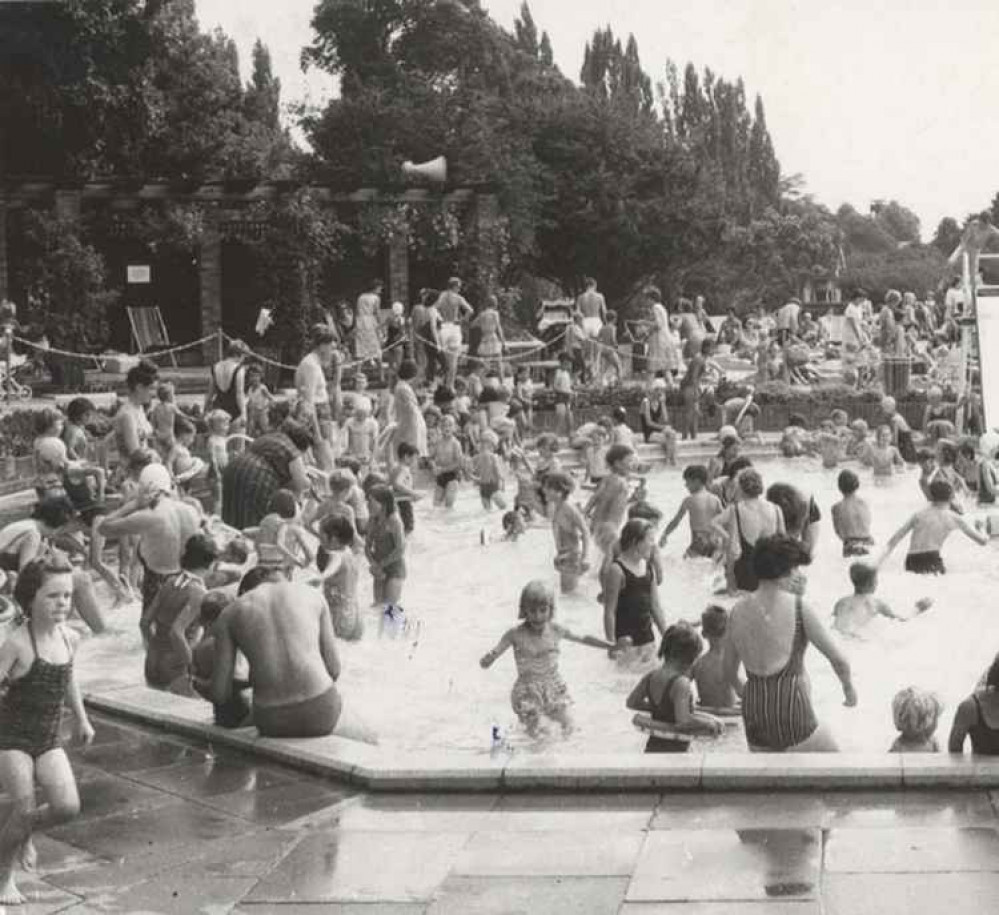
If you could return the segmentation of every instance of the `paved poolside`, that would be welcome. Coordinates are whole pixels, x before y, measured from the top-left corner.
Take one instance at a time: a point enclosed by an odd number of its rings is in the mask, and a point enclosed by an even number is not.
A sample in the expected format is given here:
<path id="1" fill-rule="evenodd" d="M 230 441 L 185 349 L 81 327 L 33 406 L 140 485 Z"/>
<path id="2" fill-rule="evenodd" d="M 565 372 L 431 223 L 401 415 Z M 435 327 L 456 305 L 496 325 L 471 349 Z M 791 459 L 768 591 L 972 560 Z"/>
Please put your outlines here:
<path id="1" fill-rule="evenodd" d="M 71 750 L 84 804 L 80 818 L 39 838 L 40 875 L 21 884 L 31 902 L 18 910 L 25 915 L 104 912 L 383 915 L 495 915 L 506 913 L 593 915 L 844 915 L 983 914 L 999 908 L 999 792 L 945 791 L 754 793 L 646 793 L 374 795 L 258 760 L 95 716 L 98 739 L 88 751 Z"/>

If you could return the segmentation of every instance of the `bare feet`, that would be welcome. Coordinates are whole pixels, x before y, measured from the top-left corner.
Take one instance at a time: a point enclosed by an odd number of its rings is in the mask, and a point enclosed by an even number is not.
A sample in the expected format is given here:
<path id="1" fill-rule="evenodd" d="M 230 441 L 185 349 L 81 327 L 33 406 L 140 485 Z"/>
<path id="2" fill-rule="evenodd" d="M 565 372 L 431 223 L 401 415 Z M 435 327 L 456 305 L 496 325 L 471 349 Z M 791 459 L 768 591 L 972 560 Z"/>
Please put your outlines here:
<path id="1" fill-rule="evenodd" d="M 13 876 L 13 872 L 9 872 L 0 879 L 0 905 L 17 905 L 24 904 L 27 900 L 17 888 Z"/>
<path id="2" fill-rule="evenodd" d="M 35 873 L 37 869 L 37 851 L 30 836 L 22 847 L 20 854 L 20 864 L 22 869 L 28 873 Z"/>

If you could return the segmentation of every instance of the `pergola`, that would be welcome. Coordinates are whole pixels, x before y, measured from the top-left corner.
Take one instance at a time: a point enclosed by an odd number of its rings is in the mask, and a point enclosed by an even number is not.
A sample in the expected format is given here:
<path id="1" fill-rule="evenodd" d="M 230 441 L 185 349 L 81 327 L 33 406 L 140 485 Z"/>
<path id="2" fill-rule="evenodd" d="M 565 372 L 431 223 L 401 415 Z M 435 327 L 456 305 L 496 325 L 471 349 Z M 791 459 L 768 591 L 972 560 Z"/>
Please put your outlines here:
<path id="1" fill-rule="evenodd" d="M 236 179 L 203 182 L 115 179 L 72 183 L 31 176 L 7 176 L 0 187 L 0 299 L 9 293 L 7 213 L 18 208 L 53 209 L 62 219 L 79 222 L 84 206 L 101 205 L 125 212 L 149 203 L 205 204 L 206 227 L 197 254 L 201 337 L 222 329 L 222 244 L 228 230 L 252 218 L 247 213 L 253 203 L 276 201 L 307 187 L 317 201 L 327 206 L 464 205 L 472 207 L 474 226 L 483 258 L 494 266 L 498 256 L 492 245 L 492 229 L 499 215 L 497 198 L 488 185 L 430 188 L 418 187 L 360 188 L 348 191 L 330 185 L 312 184 L 291 180 L 259 181 Z M 409 244 L 405 235 L 396 235 L 387 240 L 389 301 L 409 302 Z M 206 358 L 213 356 L 206 346 Z"/>

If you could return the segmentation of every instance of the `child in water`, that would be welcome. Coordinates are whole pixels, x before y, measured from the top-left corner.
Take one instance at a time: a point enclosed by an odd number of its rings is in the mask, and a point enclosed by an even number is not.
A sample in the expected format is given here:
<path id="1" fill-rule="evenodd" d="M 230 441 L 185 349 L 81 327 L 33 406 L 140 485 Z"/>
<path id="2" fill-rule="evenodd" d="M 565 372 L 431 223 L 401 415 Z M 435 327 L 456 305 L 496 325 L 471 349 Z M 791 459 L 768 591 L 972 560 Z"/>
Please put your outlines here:
<path id="1" fill-rule="evenodd" d="M 866 556 L 875 544 L 870 532 L 871 514 L 869 506 L 857 493 L 860 483 L 858 476 L 851 470 L 842 470 L 838 477 L 838 486 L 843 498 L 832 507 L 832 519 L 834 531 L 842 542 L 842 553 L 843 557 Z"/>
<path id="2" fill-rule="evenodd" d="M 945 480 L 936 479 L 928 485 L 931 505 L 914 514 L 890 539 L 877 565 L 881 565 L 900 542 L 911 534 L 909 549 L 905 562 L 906 571 L 921 574 L 943 574 L 947 571 L 939 550 L 953 531 L 959 530 L 971 539 L 983 546 L 988 543 L 988 535 L 977 530 L 952 509 L 953 489 Z"/>
<path id="3" fill-rule="evenodd" d="M 854 588 L 853 595 L 841 598 L 836 603 L 833 610 L 834 628 L 846 635 L 858 636 L 874 618 L 879 615 L 892 619 L 900 620 L 904 619 L 893 612 L 889 605 L 884 601 L 874 597 L 878 581 L 878 572 L 875 567 L 861 562 L 854 562 L 849 569 L 850 580 Z"/>
<path id="4" fill-rule="evenodd" d="M 724 511 L 719 497 L 707 489 L 708 476 L 707 469 L 702 465 L 688 465 L 683 472 L 683 480 L 689 494 L 682 502 L 674 518 L 670 521 L 659 540 L 659 546 L 664 548 L 670 535 L 680 523 L 684 515 L 689 515 L 691 542 L 684 554 L 684 558 L 705 557 L 713 557 L 718 550 L 718 539 L 714 532 L 712 520 Z"/>
<path id="5" fill-rule="evenodd" d="M 462 447 L 456 435 L 457 425 L 453 415 L 444 415 L 440 425 L 441 437 L 432 449 L 432 463 L 435 476 L 435 487 L 434 504 L 438 506 L 443 505 L 448 508 L 453 508 L 456 498 L 464 460 Z"/>
<path id="6" fill-rule="evenodd" d="M 692 667 L 692 674 L 697 687 L 698 702 L 702 706 L 717 709 L 734 709 L 738 701 L 737 691 L 729 681 L 725 667 L 725 639 L 728 623 L 728 612 L 722 607 L 711 604 L 701 615 L 701 633 L 708 643 L 708 651 L 697 658 Z"/>
<path id="7" fill-rule="evenodd" d="M 635 711 L 651 713 L 653 723 L 665 725 L 672 731 L 682 734 L 718 736 L 722 733 L 723 725 L 716 717 L 694 710 L 691 676 L 692 667 L 703 649 L 703 642 L 697 632 L 686 623 L 678 623 L 667 628 L 663 635 L 658 654 L 663 663 L 661 667 L 644 675 L 626 700 L 626 707 Z M 657 735 L 653 730 L 645 746 L 645 753 L 664 753 L 687 752 L 690 741 Z"/>
<path id="8" fill-rule="evenodd" d="M 501 510 L 505 509 L 506 503 L 502 493 L 504 484 L 502 464 L 496 452 L 499 442 L 498 435 L 488 428 L 480 436 L 480 451 L 470 460 L 471 479 L 477 484 L 483 508 L 489 510 L 494 506 Z"/>
<path id="9" fill-rule="evenodd" d="M 897 447 L 892 444 L 892 429 L 887 425 L 880 425 L 877 430 L 874 443 L 868 444 L 866 451 L 860 457 L 862 463 L 872 467 L 875 478 L 881 478 L 890 477 L 896 469 L 900 471 L 904 469 L 905 463 Z"/>
<path id="10" fill-rule="evenodd" d="M 226 728 L 234 728 L 246 726 L 252 723 L 252 712 L 246 693 L 252 685 L 245 676 L 234 677 L 232 692 L 228 700 L 220 704 L 214 702 L 211 693 L 211 681 L 215 667 L 216 644 L 212 628 L 223 610 L 232 602 L 231 596 L 223 591 L 215 590 L 207 593 L 201 601 L 199 618 L 202 634 L 200 641 L 193 647 L 191 685 L 194 691 L 213 704 L 213 720 L 216 725 Z M 272 574 L 265 570 L 260 570 L 259 574 Z"/>
<path id="11" fill-rule="evenodd" d="M 254 539 L 258 556 L 258 565 L 281 572 L 287 580 L 291 581 L 293 569 L 297 567 L 305 568 L 311 564 L 314 558 L 304 536 L 304 529 L 298 520 L 298 504 L 292 491 L 281 489 L 273 495 L 269 504 L 269 511 L 256 528 L 249 528 L 243 532 Z"/>
<path id="12" fill-rule="evenodd" d="M 77 817 L 80 807 L 78 791 L 70 764 L 60 744 L 60 727 L 64 705 L 67 701 L 74 719 L 73 737 L 88 746 L 96 735 L 87 715 L 72 667 L 79 636 L 66 624 L 71 608 L 73 588 L 72 567 L 62 554 L 51 554 L 28 563 L 21 571 L 14 589 L 15 599 L 26 620 L 8 636 L 0 648 L 0 681 L 8 684 L 0 699 L 0 786 L 8 797 L 9 812 L 0 834 L 0 905 L 17 905 L 27 902 L 15 884 L 15 869 L 35 870 L 36 854 L 31 837 L 34 830 L 46 830 Z M 44 793 L 45 803 L 38 807 L 35 800 L 36 780 Z"/>
<path id="13" fill-rule="evenodd" d="M 939 752 L 939 746 L 935 734 L 943 706 L 940 700 L 937 696 L 914 687 L 907 687 L 896 694 L 892 702 L 892 710 L 894 723 L 899 735 L 893 743 L 889 752 L 896 753 Z"/>
<path id="14" fill-rule="evenodd" d="M 556 552 L 554 564 L 559 573 L 562 594 L 575 590 L 579 577 L 589 568 L 586 558 L 589 547 L 589 536 L 585 519 L 579 509 L 567 500 L 576 486 L 573 480 L 566 472 L 549 473 L 544 479 L 544 492 L 551 516 Z"/>
<path id="15" fill-rule="evenodd" d="M 513 648 L 518 676 L 511 693 L 511 704 L 521 723 L 532 738 L 538 736 L 544 719 L 549 719 L 560 725 L 565 736 L 572 732 L 573 724 L 570 712 L 571 698 L 558 669 L 559 644 L 562 639 L 615 652 L 619 647 L 593 636 L 578 636 L 555 621 L 555 595 L 547 583 L 535 579 L 525 586 L 519 600 L 519 624 L 505 633 L 496 646 L 481 658 L 480 666 L 487 670 L 508 648 Z"/>
<path id="16" fill-rule="evenodd" d="M 407 575 L 405 559 L 406 540 L 401 519 L 398 514 L 395 498 L 390 487 L 386 485 L 375 485 L 368 494 L 370 521 L 366 537 L 365 552 L 373 579 L 374 603 L 383 607 L 384 616 L 390 620 L 396 620 L 404 614 L 401 604 L 402 589 Z"/>
<path id="17" fill-rule="evenodd" d="M 322 591 L 330 611 L 335 633 L 340 639 L 351 640 L 360 639 L 363 632 L 363 621 L 360 615 L 357 598 L 358 564 L 353 551 L 356 533 L 351 519 L 341 514 L 333 514 L 324 518 L 319 526 L 318 532 L 322 545 L 329 555 L 335 554 L 340 558 L 335 568 L 324 575 L 322 582 Z"/>

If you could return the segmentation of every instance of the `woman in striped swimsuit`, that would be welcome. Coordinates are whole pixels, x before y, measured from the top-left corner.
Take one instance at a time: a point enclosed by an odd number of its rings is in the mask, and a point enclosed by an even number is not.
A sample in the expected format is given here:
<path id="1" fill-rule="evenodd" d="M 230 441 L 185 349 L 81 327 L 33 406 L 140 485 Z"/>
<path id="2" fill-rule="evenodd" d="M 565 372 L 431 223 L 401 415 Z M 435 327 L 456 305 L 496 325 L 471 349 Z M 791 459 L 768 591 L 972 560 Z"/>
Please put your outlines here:
<path id="1" fill-rule="evenodd" d="M 742 707 L 747 742 L 752 752 L 835 752 L 838 748 L 832 735 L 818 723 L 811 703 L 810 684 L 804 665 L 804 655 L 810 641 L 828 660 L 842 683 L 845 705 L 854 706 L 857 701 L 849 663 L 814 612 L 796 595 L 785 590 L 785 582 L 798 566 L 808 563 L 808 555 L 801 543 L 783 534 L 759 539 L 752 550 L 753 569 L 760 582 L 757 591 L 737 602 L 731 612 L 729 627 L 729 649 L 726 658 L 728 680 L 737 691 L 742 689 Z M 746 681 L 744 687 L 738 675 L 740 664 L 746 667 Z"/>

